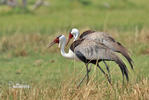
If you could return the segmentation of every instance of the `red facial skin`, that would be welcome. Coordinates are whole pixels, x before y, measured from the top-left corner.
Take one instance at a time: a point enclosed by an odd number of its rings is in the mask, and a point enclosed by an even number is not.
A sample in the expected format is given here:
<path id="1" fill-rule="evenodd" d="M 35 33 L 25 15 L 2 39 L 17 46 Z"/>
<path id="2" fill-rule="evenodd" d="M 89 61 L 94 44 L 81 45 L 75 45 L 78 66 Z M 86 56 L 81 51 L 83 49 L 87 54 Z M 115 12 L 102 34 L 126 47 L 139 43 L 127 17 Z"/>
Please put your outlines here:
<path id="1" fill-rule="evenodd" d="M 70 40 L 73 36 L 70 32 L 69 34 L 69 38 Z"/>
<path id="2" fill-rule="evenodd" d="M 59 38 L 57 38 L 52 42 L 59 43 Z"/>
<path id="3" fill-rule="evenodd" d="M 59 43 L 59 38 L 57 36 L 57 38 L 53 40 L 54 41 L 48 44 L 48 48 L 49 48 L 54 45 L 54 44 Z"/>
<path id="4" fill-rule="evenodd" d="M 73 37 L 74 36 L 70 33 L 69 32 L 69 37 L 66 45 L 68 45 L 68 44 Z"/>

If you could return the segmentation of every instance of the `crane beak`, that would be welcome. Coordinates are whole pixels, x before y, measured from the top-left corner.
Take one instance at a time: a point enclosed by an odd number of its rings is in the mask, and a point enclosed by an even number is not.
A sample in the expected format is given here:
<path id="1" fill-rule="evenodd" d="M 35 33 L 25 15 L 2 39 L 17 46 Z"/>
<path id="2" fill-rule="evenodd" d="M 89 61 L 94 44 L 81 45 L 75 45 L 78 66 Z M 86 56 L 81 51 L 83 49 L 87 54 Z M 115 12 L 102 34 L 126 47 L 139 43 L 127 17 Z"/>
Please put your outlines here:
<path id="1" fill-rule="evenodd" d="M 67 42 L 66 45 L 66 47 L 72 38 L 74 36 L 70 33 L 69 32 L 69 37 Z"/>
<path id="2" fill-rule="evenodd" d="M 49 48 L 53 46 L 55 44 L 56 44 L 54 41 L 50 43 L 49 43 L 47 47 Z"/>
<path id="3" fill-rule="evenodd" d="M 69 44 L 70 40 L 69 38 L 66 44 L 66 46 Z"/>

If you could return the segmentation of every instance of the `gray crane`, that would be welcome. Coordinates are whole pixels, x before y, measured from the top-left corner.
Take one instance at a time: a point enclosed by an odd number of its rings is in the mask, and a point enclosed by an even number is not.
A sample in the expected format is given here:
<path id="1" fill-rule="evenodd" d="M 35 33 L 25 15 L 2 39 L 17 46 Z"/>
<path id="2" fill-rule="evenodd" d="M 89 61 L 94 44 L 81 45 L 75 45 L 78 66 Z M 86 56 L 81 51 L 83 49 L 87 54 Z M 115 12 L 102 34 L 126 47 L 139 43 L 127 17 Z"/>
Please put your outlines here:
<path id="1" fill-rule="evenodd" d="M 91 63 L 97 65 L 97 66 L 101 71 L 101 68 L 98 63 L 104 60 L 105 61 L 112 61 L 116 62 L 119 66 L 121 70 L 123 78 L 123 84 L 124 82 L 124 76 L 126 77 L 127 81 L 129 81 L 128 70 L 126 66 L 122 60 L 115 54 L 117 53 L 113 51 L 106 46 L 101 43 L 96 43 L 98 42 L 88 39 L 79 39 L 73 42 L 71 45 L 68 53 L 65 53 L 64 47 L 66 46 L 66 39 L 64 35 L 62 35 L 58 36 L 55 40 L 54 38 L 54 41 L 49 44 L 48 47 L 50 47 L 56 43 L 59 43 L 59 45 L 61 48 L 61 52 L 62 56 L 66 57 L 67 58 L 71 58 L 82 61 L 86 66 L 86 74 L 79 84 L 78 86 L 80 86 L 80 85 L 83 81 L 86 76 L 87 78 L 87 84 L 89 80 L 89 75 L 90 69 L 89 71 L 88 64 Z"/>
<path id="2" fill-rule="evenodd" d="M 87 39 L 95 41 L 100 44 L 102 44 L 106 46 L 110 49 L 115 52 L 117 52 L 121 54 L 126 58 L 130 65 L 133 70 L 133 64 L 132 64 L 133 62 L 128 53 L 127 49 L 120 43 L 116 41 L 114 41 L 116 40 L 107 33 L 103 32 L 99 32 L 91 30 L 84 31 L 79 37 L 79 35 L 80 33 L 78 29 L 74 28 L 70 31 L 69 36 L 67 43 L 68 44 L 70 40 L 74 37 L 74 41 L 78 39 L 78 38 L 81 39 Z M 110 84 L 111 82 L 110 71 L 108 66 L 104 60 L 103 61 L 104 63 L 108 72 L 109 76 L 107 77 L 109 81 Z M 101 71 L 104 73 L 106 72 Z"/>
<path id="3" fill-rule="evenodd" d="M 79 30 L 75 28 L 74 28 L 70 31 L 68 40 L 67 44 L 68 44 L 71 38 L 74 37 L 74 41 L 77 40 L 78 36 L 80 40 L 81 39 L 86 39 L 93 40 L 100 44 L 101 43 L 108 47 L 110 49 L 115 52 L 117 52 L 121 54 L 126 58 L 130 65 L 133 70 L 133 64 L 132 64 L 133 62 L 131 58 L 128 53 L 128 51 L 122 44 L 118 42 L 112 37 L 108 34 L 104 32 L 99 32 L 91 30 L 84 31 L 79 37 Z"/>

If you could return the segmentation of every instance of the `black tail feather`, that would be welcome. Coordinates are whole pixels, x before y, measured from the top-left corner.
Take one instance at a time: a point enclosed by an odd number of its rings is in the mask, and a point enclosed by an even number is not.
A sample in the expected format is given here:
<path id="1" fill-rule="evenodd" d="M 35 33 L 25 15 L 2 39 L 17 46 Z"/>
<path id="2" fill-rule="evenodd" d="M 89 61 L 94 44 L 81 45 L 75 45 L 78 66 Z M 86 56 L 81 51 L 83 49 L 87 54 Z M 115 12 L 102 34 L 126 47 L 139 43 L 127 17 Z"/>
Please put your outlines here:
<path id="1" fill-rule="evenodd" d="M 117 59 L 116 63 L 118 64 L 121 70 L 123 77 L 125 74 L 125 76 L 127 80 L 128 81 L 129 81 L 128 70 L 126 66 L 122 60 L 118 59 Z"/>
<path id="2" fill-rule="evenodd" d="M 122 50 L 124 51 L 119 51 L 119 53 L 120 53 L 126 58 L 129 63 L 131 67 L 131 69 L 134 69 L 133 65 L 133 61 L 126 51 Z"/>
<path id="3" fill-rule="evenodd" d="M 132 65 L 133 62 L 132 59 L 128 56 L 125 56 L 125 57 L 129 63 L 132 69 L 134 69 L 133 67 L 133 63 Z"/>

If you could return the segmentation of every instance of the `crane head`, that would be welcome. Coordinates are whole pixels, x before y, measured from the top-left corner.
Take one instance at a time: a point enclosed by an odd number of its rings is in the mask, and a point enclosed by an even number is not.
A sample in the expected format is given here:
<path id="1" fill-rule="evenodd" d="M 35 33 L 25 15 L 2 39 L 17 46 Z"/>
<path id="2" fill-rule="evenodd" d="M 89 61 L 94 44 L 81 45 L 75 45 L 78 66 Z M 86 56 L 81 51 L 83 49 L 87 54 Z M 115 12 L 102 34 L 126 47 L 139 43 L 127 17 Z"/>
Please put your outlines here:
<path id="1" fill-rule="evenodd" d="M 69 33 L 69 35 L 68 40 L 66 45 L 68 45 L 68 44 L 73 37 L 74 37 L 74 41 L 77 40 L 77 39 L 79 35 L 79 30 L 75 28 L 73 28 Z"/>
<path id="2" fill-rule="evenodd" d="M 61 36 L 56 37 L 53 41 L 48 44 L 48 48 L 49 48 L 54 45 L 54 44 L 59 43 L 60 39 L 60 37 L 63 35 L 59 35 Z"/>

